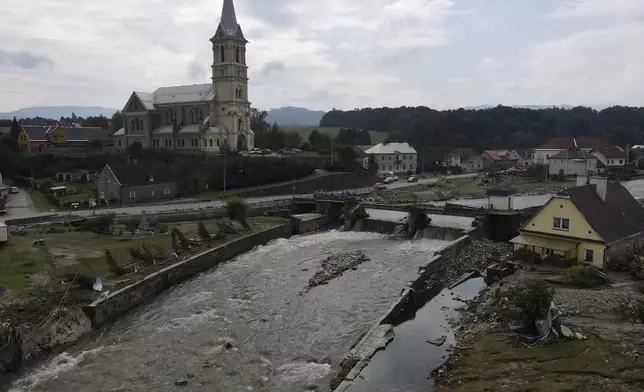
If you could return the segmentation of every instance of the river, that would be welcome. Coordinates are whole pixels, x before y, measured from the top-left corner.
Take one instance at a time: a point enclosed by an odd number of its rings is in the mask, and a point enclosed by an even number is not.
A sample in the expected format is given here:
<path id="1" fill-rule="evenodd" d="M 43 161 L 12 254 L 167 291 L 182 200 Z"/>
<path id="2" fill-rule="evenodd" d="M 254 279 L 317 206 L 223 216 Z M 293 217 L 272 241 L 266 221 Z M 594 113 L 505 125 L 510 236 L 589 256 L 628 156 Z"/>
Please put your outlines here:
<path id="1" fill-rule="evenodd" d="M 419 267 L 448 242 L 421 239 L 416 241 L 388 239 L 381 234 L 331 231 L 323 233 L 278 240 L 241 256 L 161 295 L 157 300 L 94 334 L 68 351 L 48 360 L 30 371 L 14 383 L 9 391 L 177 391 L 175 382 L 182 379 L 188 383 L 181 390 L 234 392 L 251 390 L 281 392 L 329 391 L 329 381 L 336 367 L 355 341 L 384 313 L 408 282 L 416 276 Z M 333 253 L 363 250 L 371 259 L 327 284 L 300 295 L 322 260 Z"/>

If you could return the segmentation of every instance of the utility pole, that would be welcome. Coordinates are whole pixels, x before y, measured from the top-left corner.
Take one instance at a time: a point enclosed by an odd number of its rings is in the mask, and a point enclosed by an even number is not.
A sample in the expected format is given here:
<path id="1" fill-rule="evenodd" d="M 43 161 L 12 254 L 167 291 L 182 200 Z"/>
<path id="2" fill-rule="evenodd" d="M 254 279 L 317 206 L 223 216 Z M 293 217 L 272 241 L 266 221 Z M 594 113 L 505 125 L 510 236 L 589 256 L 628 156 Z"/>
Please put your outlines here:
<path id="1" fill-rule="evenodd" d="M 223 155 L 224 159 L 223 172 L 223 190 L 225 193 L 226 189 L 226 175 L 227 159 L 227 155 L 225 152 Z"/>
<path id="2" fill-rule="evenodd" d="M 334 139 L 335 138 L 331 137 L 331 163 L 333 166 L 334 162 Z"/>

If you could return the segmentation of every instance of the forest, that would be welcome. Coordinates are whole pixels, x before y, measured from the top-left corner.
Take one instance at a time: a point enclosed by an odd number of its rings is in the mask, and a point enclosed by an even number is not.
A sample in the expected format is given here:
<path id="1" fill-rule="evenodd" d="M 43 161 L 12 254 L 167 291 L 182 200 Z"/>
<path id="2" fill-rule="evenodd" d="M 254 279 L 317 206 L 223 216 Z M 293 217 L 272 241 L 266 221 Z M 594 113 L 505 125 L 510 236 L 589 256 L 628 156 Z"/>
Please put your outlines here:
<path id="1" fill-rule="evenodd" d="M 323 116 L 319 125 L 323 127 L 341 127 L 388 132 L 390 142 L 399 141 L 409 142 L 427 159 L 438 159 L 452 149 L 457 147 L 472 148 L 478 151 L 495 148 L 535 148 L 554 137 L 578 136 L 597 137 L 625 148 L 627 144 L 644 144 L 644 108 L 616 106 L 599 111 L 586 107 L 576 107 L 571 109 L 553 108 L 535 110 L 502 106 L 481 110 L 467 110 L 463 109 L 439 111 L 424 107 L 368 108 L 347 111 L 333 110 Z"/>

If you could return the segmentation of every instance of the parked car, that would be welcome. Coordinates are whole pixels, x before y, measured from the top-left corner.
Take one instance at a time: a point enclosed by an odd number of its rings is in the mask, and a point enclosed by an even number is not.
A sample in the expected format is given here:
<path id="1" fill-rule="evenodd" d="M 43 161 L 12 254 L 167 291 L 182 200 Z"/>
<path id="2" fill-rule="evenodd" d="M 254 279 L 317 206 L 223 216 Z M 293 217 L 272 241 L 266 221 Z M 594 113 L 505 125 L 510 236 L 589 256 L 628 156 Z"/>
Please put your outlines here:
<path id="1" fill-rule="evenodd" d="M 267 148 L 263 149 L 261 151 L 262 156 L 263 155 L 268 155 L 272 154 L 272 150 Z"/>
<path id="2" fill-rule="evenodd" d="M 414 183 L 418 181 L 418 177 L 414 176 L 410 176 L 407 180 L 407 182 L 412 183 Z"/>
<path id="3" fill-rule="evenodd" d="M 383 182 L 384 184 L 388 184 L 392 183 L 396 181 L 396 178 L 392 176 L 388 176 L 390 177 L 385 178 Z"/>
<path id="4" fill-rule="evenodd" d="M 377 190 L 383 190 L 387 189 L 386 185 L 382 183 L 377 183 L 374 185 L 374 189 Z"/>
<path id="5" fill-rule="evenodd" d="M 250 152 L 249 154 L 252 155 L 262 155 L 262 149 L 258 148 L 253 148 Z"/>
<path id="6" fill-rule="evenodd" d="M 13 194 L 17 194 L 19 193 L 19 189 L 17 187 L 13 186 L 12 186 L 9 191 L 9 193 Z"/>

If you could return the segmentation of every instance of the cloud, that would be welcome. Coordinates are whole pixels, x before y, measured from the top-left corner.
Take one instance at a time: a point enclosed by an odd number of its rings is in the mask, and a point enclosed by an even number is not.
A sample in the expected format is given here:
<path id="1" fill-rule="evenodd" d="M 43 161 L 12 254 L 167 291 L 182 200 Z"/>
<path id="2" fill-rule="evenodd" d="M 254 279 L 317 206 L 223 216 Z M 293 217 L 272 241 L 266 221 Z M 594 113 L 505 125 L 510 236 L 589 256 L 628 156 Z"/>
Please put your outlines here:
<path id="1" fill-rule="evenodd" d="M 24 69 L 33 69 L 42 66 L 46 66 L 53 67 L 53 62 L 46 56 L 35 55 L 27 51 L 11 52 L 5 51 L 0 49 L 0 65 L 4 64 Z"/>
<path id="2" fill-rule="evenodd" d="M 501 64 L 496 60 L 495 59 L 490 57 L 485 57 L 478 65 L 478 69 L 481 70 L 487 70 L 496 69 L 500 68 Z"/>
<path id="3" fill-rule="evenodd" d="M 509 104 L 573 104 L 606 101 L 630 104 L 644 103 L 644 93 L 634 88 L 644 84 L 641 42 L 644 0 L 580 0 L 560 2 L 533 2 L 528 6 L 517 6 L 502 0 L 370 0 L 287 1 L 235 0 L 238 21 L 250 42 L 246 51 L 249 68 L 249 98 L 258 109 L 291 105 L 322 109 L 376 106 L 427 105 L 438 108 L 504 103 Z M 208 40 L 216 30 L 222 0 L 192 0 L 188 3 L 171 0 L 113 0 L 109 3 L 80 0 L 2 0 L 5 13 L 12 16 L 0 24 L 0 81 L 0 113 L 27 106 L 77 104 L 122 107 L 132 91 L 152 91 L 162 86 L 209 82 L 213 48 Z"/>

